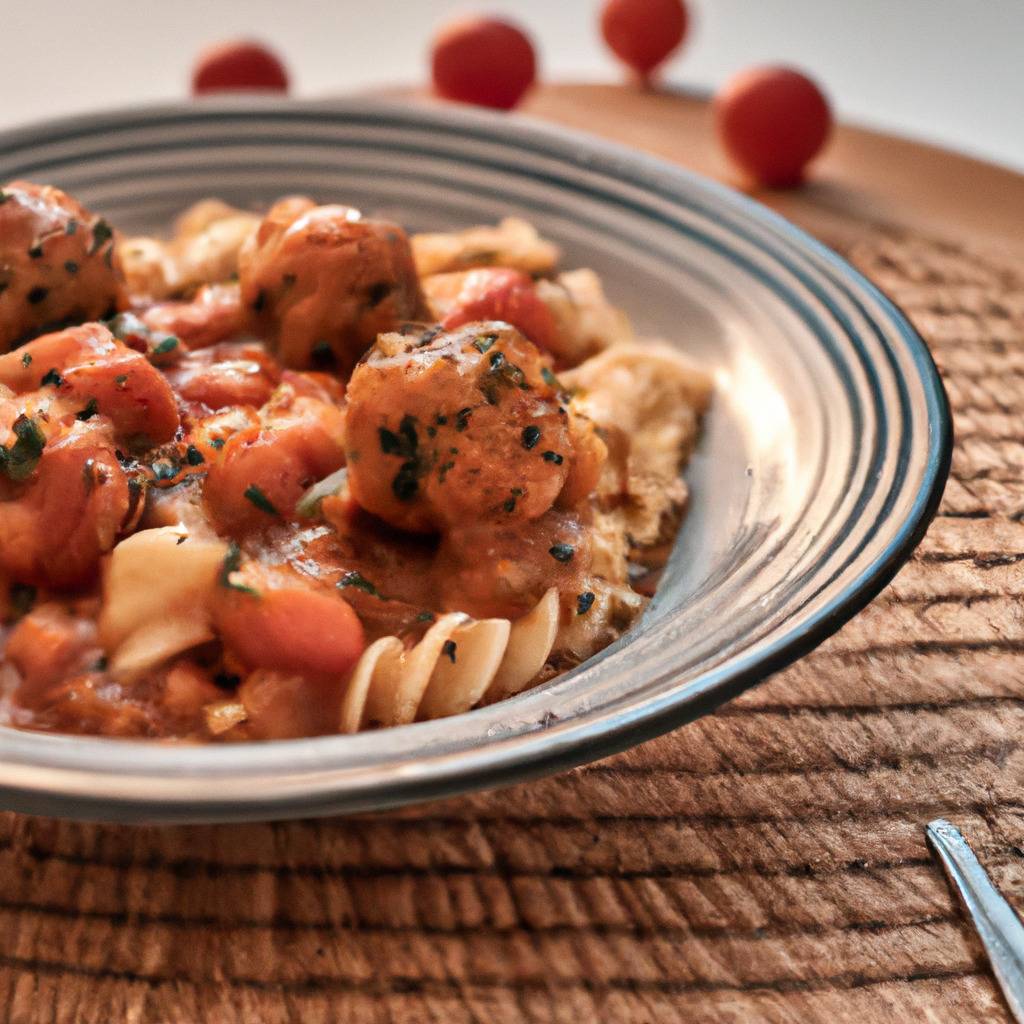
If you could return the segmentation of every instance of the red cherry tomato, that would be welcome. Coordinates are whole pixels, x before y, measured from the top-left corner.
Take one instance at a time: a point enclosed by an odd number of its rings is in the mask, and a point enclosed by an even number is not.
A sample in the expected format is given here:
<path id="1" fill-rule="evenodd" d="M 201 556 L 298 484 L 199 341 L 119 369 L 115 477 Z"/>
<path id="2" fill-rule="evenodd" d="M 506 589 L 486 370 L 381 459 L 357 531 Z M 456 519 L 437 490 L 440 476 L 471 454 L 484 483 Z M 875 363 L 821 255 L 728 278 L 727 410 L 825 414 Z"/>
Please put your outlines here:
<path id="1" fill-rule="evenodd" d="M 814 82 L 796 70 L 780 67 L 752 68 L 733 78 L 715 99 L 715 114 L 719 136 L 725 149 L 734 162 L 757 182 L 770 187 L 783 188 L 799 184 L 809 161 L 821 150 L 831 130 L 832 118 L 827 100 Z"/>
<path id="2" fill-rule="evenodd" d="M 242 41 L 220 43 L 203 51 L 199 57 L 192 74 L 192 91 L 194 95 L 225 91 L 252 90 L 265 90 L 287 92 L 289 87 L 288 73 L 281 60 L 270 50 L 258 43 Z"/>
<path id="3" fill-rule="evenodd" d="M 517 105 L 536 78 L 536 55 L 531 41 L 520 29 L 504 21 L 486 18 L 472 18 L 455 22 L 443 29 L 434 40 L 432 51 L 432 77 L 435 90 L 443 98 L 501 109 L 510 109 Z"/>
<path id="4" fill-rule="evenodd" d="M 538 346 L 549 351 L 557 348 L 557 328 L 553 315 L 538 295 L 533 281 L 526 275 L 516 270 L 504 268 L 481 268 L 468 273 L 453 307 L 442 321 L 442 327 L 448 331 L 469 322 L 495 320 L 512 324 Z"/>
<path id="5" fill-rule="evenodd" d="M 645 78 L 681 44 L 686 34 L 688 21 L 687 10 L 682 0 L 606 0 L 601 17 L 601 30 L 606 43 L 619 58 L 640 75 Z"/>

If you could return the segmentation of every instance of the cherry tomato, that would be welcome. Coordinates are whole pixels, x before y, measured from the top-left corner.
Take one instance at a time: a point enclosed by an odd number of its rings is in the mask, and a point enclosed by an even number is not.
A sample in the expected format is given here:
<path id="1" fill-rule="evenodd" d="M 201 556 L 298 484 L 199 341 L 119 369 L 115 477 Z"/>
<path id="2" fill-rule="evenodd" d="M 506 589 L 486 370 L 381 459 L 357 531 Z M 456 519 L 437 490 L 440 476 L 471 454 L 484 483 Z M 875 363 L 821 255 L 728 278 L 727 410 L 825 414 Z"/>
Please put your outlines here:
<path id="1" fill-rule="evenodd" d="M 242 41 L 233 41 L 214 45 L 201 53 L 193 71 L 192 80 L 192 91 L 194 95 L 226 91 L 251 90 L 263 90 L 287 92 L 289 87 L 288 73 L 281 60 L 271 51 L 259 43 Z"/>
<path id="2" fill-rule="evenodd" d="M 536 78 L 536 55 L 531 41 L 520 29 L 504 21 L 486 18 L 469 18 L 452 23 L 441 31 L 434 40 L 432 51 L 432 73 L 434 88 L 439 95 L 447 99 L 501 109 L 510 109 L 517 105 Z"/>
<path id="3" fill-rule="evenodd" d="M 780 188 L 796 186 L 803 179 L 805 166 L 822 148 L 831 130 L 832 117 L 827 100 L 815 83 L 798 71 L 782 67 L 760 67 L 744 71 L 730 81 L 715 99 L 715 114 L 719 136 L 725 149 L 734 162 L 757 182 L 770 187 Z"/>
<path id="4" fill-rule="evenodd" d="M 688 20 L 687 10 L 682 0 L 606 0 L 601 17 L 601 30 L 606 43 L 619 58 L 642 77 L 647 78 L 682 42 L 686 35 Z"/>
<path id="5" fill-rule="evenodd" d="M 262 591 L 258 597 L 223 588 L 218 591 L 215 612 L 217 627 L 226 645 L 250 668 L 264 668 L 316 675 L 344 675 L 357 661 L 365 646 L 363 628 L 354 610 L 341 597 L 331 593 L 289 587 Z"/>
<path id="6" fill-rule="evenodd" d="M 538 346 L 549 351 L 557 349 L 557 328 L 553 315 L 538 295 L 533 281 L 522 272 L 506 268 L 480 268 L 467 273 L 454 305 L 441 322 L 443 329 L 449 330 L 474 321 L 498 320 L 512 324 Z"/>

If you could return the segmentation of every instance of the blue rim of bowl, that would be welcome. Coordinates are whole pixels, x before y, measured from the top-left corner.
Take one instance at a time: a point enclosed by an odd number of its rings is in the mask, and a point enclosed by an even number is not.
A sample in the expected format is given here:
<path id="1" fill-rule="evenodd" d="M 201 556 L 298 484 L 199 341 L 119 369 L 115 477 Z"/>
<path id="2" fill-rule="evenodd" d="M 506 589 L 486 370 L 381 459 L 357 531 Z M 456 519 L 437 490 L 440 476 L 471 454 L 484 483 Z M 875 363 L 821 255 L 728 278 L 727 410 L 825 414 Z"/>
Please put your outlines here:
<path id="1" fill-rule="evenodd" d="M 764 252 L 766 242 L 742 230 L 745 220 L 766 229 L 793 251 L 818 258 L 831 284 L 856 308 L 881 341 L 877 314 L 866 308 L 865 299 L 876 306 L 911 356 L 926 404 L 928 452 L 913 505 L 881 553 L 820 609 L 764 646 L 705 671 L 688 692 L 649 700 L 640 713 L 626 709 L 595 722 L 565 723 L 550 736 L 543 731 L 522 736 L 514 749 L 491 743 L 442 757 L 427 770 L 393 780 L 383 792 L 370 787 L 318 788 L 313 796 L 288 788 L 275 794 L 257 792 L 244 801 L 219 802 L 193 790 L 172 797 L 116 796 L 63 789 L 64 773 L 83 775 L 87 768 L 61 767 L 51 776 L 47 758 L 40 751 L 4 763 L 7 741 L 0 738 L 0 768 L 40 768 L 45 778 L 31 782 L 0 782 L 0 802 L 11 808 L 94 817 L 149 817 L 160 821 L 271 817 L 387 807 L 528 779 L 611 754 L 699 717 L 810 652 L 874 599 L 911 555 L 937 511 L 950 468 L 953 443 L 952 418 L 942 381 L 926 344 L 897 305 L 840 256 L 789 221 L 746 196 L 666 162 L 579 132 L 560 129 L 521 116 L 493 115 L 452 107 L 421 107 L 374 101 L 301 103 L 265 98 L 236 97 L 198 103 L 128 108 L 18 128 L 0 134 L 4 163 L 18 146 L 44 146 L 107 130 L 129 129 L 248 116 L 288 122 L 297 118 L 379 122 L 383 116 L 395 127 L 423 130 L 434 124 L 483 142 L 515 142 L 546 156 L 571 162 L 584 152 L 593 167 L 628 170 L 631 185 L 677 203 L 685 192 L 687 205 L 711 216 L 721 213 L 700 203 L 705 196 L 735 215 L 729 228 Z M 125 741 L 90 738 L 44 737 L 98 750 L 125 747 Z M 338 736 L 275 742 L 274 747 L 338 742 Z M 800 279 L 804 273 L 774 247 L 768 254 Z M 816 293 L 833 315 L 844 316 L 826 294 Z"/>

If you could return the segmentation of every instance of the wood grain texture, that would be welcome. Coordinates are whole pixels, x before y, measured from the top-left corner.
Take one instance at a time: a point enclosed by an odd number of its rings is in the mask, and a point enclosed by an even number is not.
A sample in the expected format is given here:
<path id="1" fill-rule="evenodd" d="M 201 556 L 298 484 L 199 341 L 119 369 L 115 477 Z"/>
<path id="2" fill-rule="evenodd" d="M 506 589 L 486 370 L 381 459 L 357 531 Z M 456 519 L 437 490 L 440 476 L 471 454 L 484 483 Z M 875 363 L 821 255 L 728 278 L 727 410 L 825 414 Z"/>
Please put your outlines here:
<path id="1" fill-rule="evenodd" d="M 1024 260 L 1013 255 L 1013 230 L 993 212 L 1024 180 L 989 168 L 965 201 L 977 230 L 921 232 L 911 208 L 900 219 L 861 215 L 875 184 L 843 185 L 841 173 L 798 196 L 778 197 L 789 213 L 843 251 L 903 307 L 932 346 L 956 410 L 958 440 L 953 472 L 939 516 L 913 559 L 873 605 L 809 657 L 705 720 L 606 761 L 540 782 L 380 816 L 251 826 L 130 829 L 0 815 L 0 1004 L 11 1022 L 445 1022 L 750 1022 L 1008 1021 L 980 948 L 924 844 L 923 823 L 940 813 L 958 822 L 1009 899 L 1024 905 L 1024 575 Z M 534 108 L 680 157 L 663 124 L 673 110 L 695 152 L 706 112 L 687 101 L 603 92 L 608 112 L 585 91 L 569 89 L 538 95 Z M 944 166 L 959 174 L 963 161 L 927 150 L 922 157 L 945 189 Z M 842 145 L 869 162 L 880 147 L 854 138 Z M 907 174 L 901 195 L 917 189 Z"/>

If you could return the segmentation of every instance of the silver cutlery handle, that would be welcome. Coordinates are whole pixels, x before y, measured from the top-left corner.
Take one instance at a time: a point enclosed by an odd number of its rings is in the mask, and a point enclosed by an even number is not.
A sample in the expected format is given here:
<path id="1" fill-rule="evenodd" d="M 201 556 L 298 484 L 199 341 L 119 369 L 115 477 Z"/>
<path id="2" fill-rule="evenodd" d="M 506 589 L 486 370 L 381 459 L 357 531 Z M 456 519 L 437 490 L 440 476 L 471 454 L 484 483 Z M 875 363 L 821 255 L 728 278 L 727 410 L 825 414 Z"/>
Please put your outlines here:
<path id="1" fill-rule="evenodd" d="M 995 887 L 960 831 L 945 819 L 936 819 L 926 826 L 927 839 L 940 858 L 946 873 L 974 924 L 1011 1011 L 1018 1022 L 1024 1024 L 1024 926 L 1014 910 Z"/>

